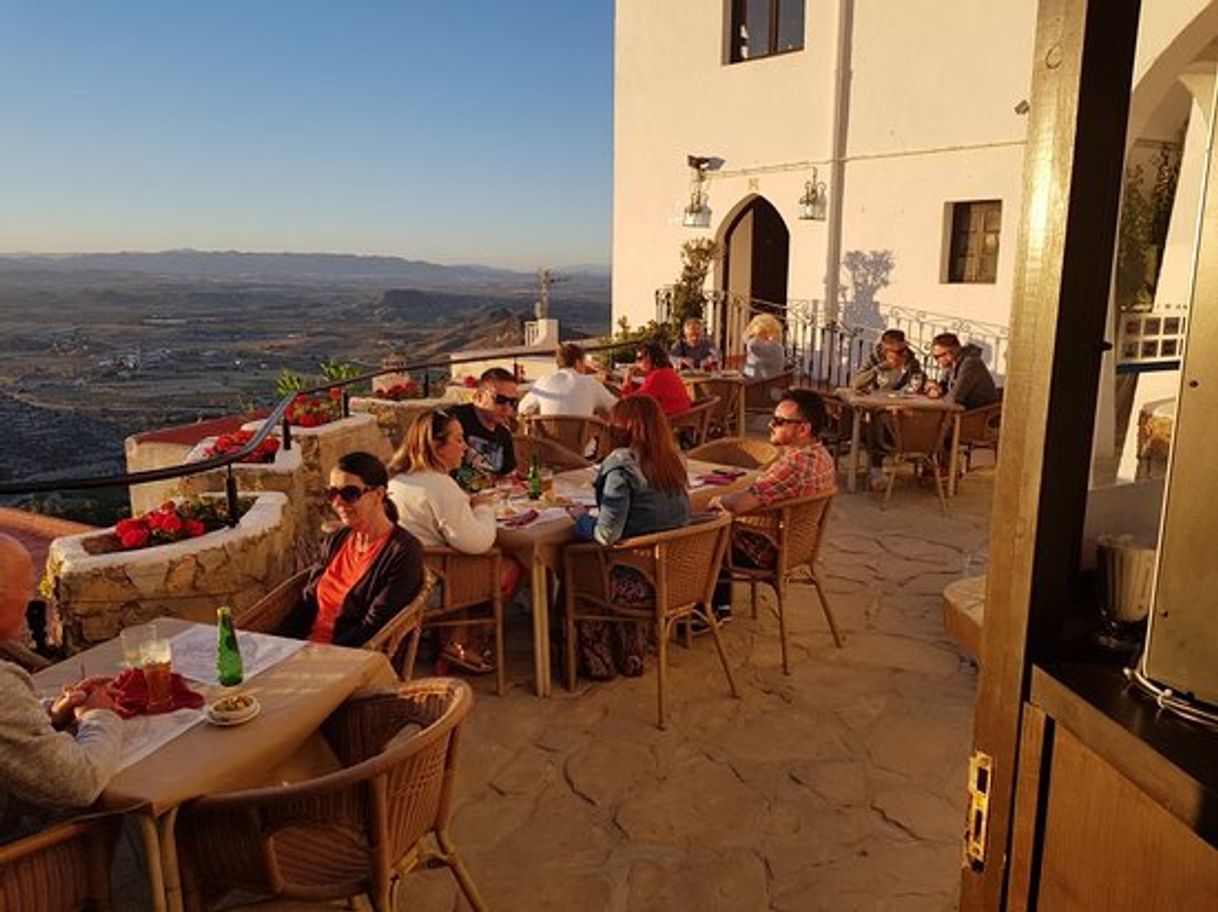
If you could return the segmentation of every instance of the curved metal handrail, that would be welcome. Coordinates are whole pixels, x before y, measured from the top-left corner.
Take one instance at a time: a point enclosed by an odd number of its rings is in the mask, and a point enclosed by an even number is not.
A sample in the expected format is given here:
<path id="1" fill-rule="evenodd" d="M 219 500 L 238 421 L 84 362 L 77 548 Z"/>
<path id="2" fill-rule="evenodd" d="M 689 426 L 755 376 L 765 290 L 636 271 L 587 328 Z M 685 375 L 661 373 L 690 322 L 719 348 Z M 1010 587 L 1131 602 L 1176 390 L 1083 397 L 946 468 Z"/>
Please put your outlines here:
<path id="1" fill-rule="evenodd" d="M 368 382 L 384 374 L 408 372 L 424 372 L 430 369 L 496 359 L 518 358 L 546 354 L 550 351 L 533 347 L 485 351 L 468 356 L 408 363 L 390 368 L 379 369 L 353 377 L 328 381 L 319 385 L 293 391 L 280 400 L 264 420 L 262 426 L 246 445 L 238 450 L 194 462 L 116 475 L 58 478 L 41 481 L 0 482 L 0 496 L 46 493 L 68 490 L 89 490 L 126 486 L 189 476 L 221 468 L 227 468 L 226 492 L 229 508 L 230 523 L 235 524 L 237 493 L 232 466 L 251 453 L 266 440 L 277 426 L 282 426 L 283 449 L 291 450 L 291 427 L 285 416 L 295 397 L 327 392 L 335 388 L 343 388 L 342 415 L 349 416 L 347 387 Z M 586 353 L 594 353 L 638 345 L 636 340 L 581 346 Z M 426 392 L 430 386 L 430 378 L 424 373 Z"/>

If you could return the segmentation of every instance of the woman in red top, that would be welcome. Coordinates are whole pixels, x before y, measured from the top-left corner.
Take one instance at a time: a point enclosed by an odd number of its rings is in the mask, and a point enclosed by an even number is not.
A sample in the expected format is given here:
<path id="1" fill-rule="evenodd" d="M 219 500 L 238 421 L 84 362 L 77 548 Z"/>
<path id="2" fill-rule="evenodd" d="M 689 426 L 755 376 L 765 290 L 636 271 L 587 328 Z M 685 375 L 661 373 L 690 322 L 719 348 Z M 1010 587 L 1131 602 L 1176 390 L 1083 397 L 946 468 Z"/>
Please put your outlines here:
<path id="1" fill-rule="evenodd" d="M 416 538 L 397 524 L 397 509 L 386 497 L 388 478 L 384 465 L 370 453 L 358 452 L 343 456 L 331 472 L 327 498 L 344 525 L 326 539 L 320 560 L 314 565 L 300 604 L 290 615 L 283 631 L 284 635 L 352 647 L 363 645 L 419 592 L 424 576 L 422 547 Z"/>
<path id="2" fill-rule="evenodd" d="M 688 411 L 693 404 L 683 381 L 672 367 L 668 352 L 657 342 L 645 342 L 638 348 L 635 366 L 627 368 L 627 379 L 622 391 L 622 396 L 643 395 L 651 396 L 657 401 L 665 415 L 670 417 Z M 633 376 L 636 372 L 644 375 L 641 383 L 636 384 Z"/>

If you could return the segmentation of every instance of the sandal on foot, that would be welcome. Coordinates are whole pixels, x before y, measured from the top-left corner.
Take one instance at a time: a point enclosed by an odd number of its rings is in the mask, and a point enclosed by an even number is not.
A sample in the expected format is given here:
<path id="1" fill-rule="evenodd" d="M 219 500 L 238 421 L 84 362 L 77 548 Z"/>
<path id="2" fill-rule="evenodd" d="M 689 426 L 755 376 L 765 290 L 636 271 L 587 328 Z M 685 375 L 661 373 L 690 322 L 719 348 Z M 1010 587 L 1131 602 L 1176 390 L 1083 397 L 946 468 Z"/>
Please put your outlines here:
<path id="1" fill-rule="evenodd" d="M 443 648 L 442 656 L 447 662 L 454 666 L 476 674 L 484 674 L 494 672 L 496 669 L 493 661 L 468 649 L 461 643 L 451 642 Z"/>

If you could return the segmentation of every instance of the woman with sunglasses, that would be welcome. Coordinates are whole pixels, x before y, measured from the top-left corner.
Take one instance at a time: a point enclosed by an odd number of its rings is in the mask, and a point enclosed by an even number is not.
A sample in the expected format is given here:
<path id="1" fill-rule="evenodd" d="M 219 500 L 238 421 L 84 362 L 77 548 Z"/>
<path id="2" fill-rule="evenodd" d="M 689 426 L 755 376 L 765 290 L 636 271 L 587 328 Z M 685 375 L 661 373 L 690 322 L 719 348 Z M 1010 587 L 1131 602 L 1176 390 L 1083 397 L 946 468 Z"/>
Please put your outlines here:
<path id="1" fill-rule="evenodd" d="M 610 434 L 616 448 L 604 459 L 594 485 L 598 509 L 597 518 L 582 510 L 573 510 L 578 535 L 609 547 L 621 539 L 676 528 L 689 524 L 691 514 L 685 465 L 674 443 L 672 429 L 657 402 L 648 396 L 621 399 L 609 413 Z M 647 646 L 645 625 L 588 621 L 577 624 L 578 648 L 584 672 L 594 679 L 609 679 L 620 673 L 629 676 L 641 675 Z M 610 579 L 611 601 L 639 608 L 649 608 L 655 600 L 651 584 L 636 571 L 625 567 L 615 567 Z"/>
<path id="2" fill-rule="evenodd" d="M 622 389 L 622 397 L 645 396 L 653 398 L 660 406 L 664 415 L 671 416 L 683 413 L 691 408 L 692 400 L 682 380 L 673 367 L 666 348 L 657 342 L 647 342 L 638 347 L 635 366 L 628 367 L 626 381 Z M 641 382 L 636 383 L 635 374 L 642 376 Z"/>
<path id="3" fill-rule="evenodd" d="M 343 525 L 328 537 L 306 584 L 300 605 L 289 616 L 282 634 L 355 648 L 366 642 L 395 614 L 414 599 L 424 580 L 423 555 L 419 540 L 397 524 L 397 510 L 387 498 L 388 475 L 381 461 L 367 452 L 353 452 L 342 457 L 331 471 L 326 496 Z"/>
<path id="4" fill-rule="evenodd" d="M 426 547 L 449 547 L 467 554 L 481 554 L 493 547 L 496 535 L 496 519 L 493 506 L 493 492 L 468 495 L 449 474 L 462 465 L 467 449 L 462 423 L 450 411 L 432 409 L 420 413 L 408 428 L 404 440 L 387 467 L 392 476 L 388 485 L 389 497 L 399 513 L 399 522 Z M 470 642 L 465 628 L 450 628 L 452 639 L 442 647 L 442 657 L 452 664 L 477 673 L 494 672 L 497 658 L 484 644 Z M 520 579 L 522 569 L 512 560 L 504 560 L 502 587 L 509 596 Z"/>

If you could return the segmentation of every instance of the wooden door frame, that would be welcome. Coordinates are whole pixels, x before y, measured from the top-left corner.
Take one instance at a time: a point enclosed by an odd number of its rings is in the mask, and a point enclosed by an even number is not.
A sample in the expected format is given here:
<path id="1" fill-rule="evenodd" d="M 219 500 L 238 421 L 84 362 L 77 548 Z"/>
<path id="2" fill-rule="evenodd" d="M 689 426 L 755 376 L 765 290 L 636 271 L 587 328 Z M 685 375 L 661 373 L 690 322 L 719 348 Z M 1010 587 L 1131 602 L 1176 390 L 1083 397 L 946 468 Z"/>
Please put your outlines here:
<path id="1" fill-rule="evenodd" d="M 962 871 L 960 909 L 989 912 L 1005 907 L 1023 703 L 1028 693 L 1031 661 L 1050 655 L 1075 594 L 1091 460 L 1091 445 L 1102 356 L 1106 343 L 1109 290 L 1123 173 L 1125 141 L 1140 0 L 1039 0 L 1024 180 L 1023 213 L 1018 241 L 1003 432 L 993 504 L 985 625 L 974 722 L 974 748 L 993 758 L 985 863 Z"/>

